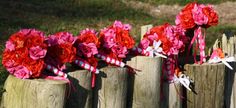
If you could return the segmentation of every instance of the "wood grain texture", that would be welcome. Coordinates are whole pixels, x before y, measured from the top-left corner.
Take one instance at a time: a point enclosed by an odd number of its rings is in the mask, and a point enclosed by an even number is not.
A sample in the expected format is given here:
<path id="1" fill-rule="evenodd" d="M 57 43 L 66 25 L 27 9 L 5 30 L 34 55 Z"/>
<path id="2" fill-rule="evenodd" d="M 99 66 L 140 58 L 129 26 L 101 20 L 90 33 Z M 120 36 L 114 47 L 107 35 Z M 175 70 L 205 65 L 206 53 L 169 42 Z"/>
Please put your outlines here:
<path id="1" fill-rule="evenodd" d="M 127 96 L 127 81 L 128 73 L 126 68 L 115 67 L 113 66 L 109 66 L 101 69 L 99 70 L 101 71 L 99 75 L 97 76 L 96 80 L 96 84 L 94 94 L 94 107 L 97 108 L 126 108 Z"/>
<path id="2" fill-rule="evenodd" d="M 182 96 L 182 88 L 181 84 L 177 84 L 165 82 L 164 81 L 162 91 L 163 96 L 160 101 L 160 103 L 161 107 L 159 108 L 182 108 L 182 100 L 180 96 Z"/>
<path id="3" fill-rule="evenodd" d="M 185 65 L 186 73 L 191 78 L 195 81 L 195 89 L 198 94 L 196 95 L 191 92 L 187 92 L 187 97 L 190 102 L 187 102 L 187 108 L 223 108 L 224 104 L 224 99 L 225 77 L 225 68 L 224 64 L 208 64 L 206 63 L 201 65 L 197 64 L 193 64 L 189 65 L 190 64 Z"/>
<path id="4" fill-rule="evenodd" d="M 66 91 L 67 82 L 63 81 L 48 80 L 42 79 L 32 79 L 34 80 L 28 79 L 24 79 L 24 80 L 16 78 L 16 77 L 9 75 L 9 76 L 6 81 L 4 86 L 5 92 L 3 93 L 3 97 L 1 103 L 1 108 L 64 108 L 64 104 Z"/>
<path id="5" fill-rule="evenodd" d="M 128 108 L 159 108 L 160 106 L 160 84 L 161 66 L 162 62 L 161 58 L 156 58 L 140 56 L 139 56 L 132 58 L 128 63 L 128 65 L 137 69 L 141 70 L 141 72 L 137 72 L 134 79 L 133 85 L 129 85 L 129 86 L 133 86 L 133 92 L 131 99 L 127 99 L 130 101 L 128 105 Z"/>
<path id="6" fill-rule="evenodd" d="M 90 72 L 86 70 L 75 70 L 77 71 L 70 72 L 68 73 L 68 77 L 70 80 L 72 84 L 75 88 L 75 90 L 71 90 L 69 99 L 67 99 L 66 106 L 66 108 L 92 108 L 92 96 L 91 79 L 91 72 Z"/>

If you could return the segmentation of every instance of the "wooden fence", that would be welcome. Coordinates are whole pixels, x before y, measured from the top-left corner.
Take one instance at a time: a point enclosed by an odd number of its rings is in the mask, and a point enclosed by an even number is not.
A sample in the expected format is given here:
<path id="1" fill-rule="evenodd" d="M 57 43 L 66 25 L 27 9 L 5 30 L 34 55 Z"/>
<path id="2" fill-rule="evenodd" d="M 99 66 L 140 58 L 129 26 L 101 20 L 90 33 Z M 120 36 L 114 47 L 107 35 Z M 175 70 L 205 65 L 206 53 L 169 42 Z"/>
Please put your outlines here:
<path id="1" fill-rule="evenodd" d="M 41 79 L 30 79 L 24 80 L 9 76 L 6 81 L 4 88 L 5 90 L 1 104 L 1 108 L 33 108 L 31 107 L 40 108 L 90 108 L 187 108 L 224 108 L 222 107 L 230 108 L 234 108 L 236 103 L 235 97 L 236 91 L 234 80 L 234 71 L 229 70 L 222 64 L 210 64 L 206 63 L 202 65 L 190 64 L 185 65 L 186 73 L 188 75 L 195 81 L 195 87 L 197 95 L 185 90 L 180 84 L 176 84 L 164 82 L 162 88 L 160 87 L 161 81 L 160 77 L 161 73 L 162 59 L 157 57 L 155 58 L 139 56 L 130 59 L 127 63 L 128 65 L 141 71 L 134 75 L 128 73 L 128 69 L 124 68 L 109 66 L 101 68 L 101 72 L 96 79 L 96 87 L 92 89 L 91 86 L 91 74 L 85 70 L 78 70 L 67 73 L 72 84 L 69 84 L 63 81 L 57 81 Z M 229 40 L 231 41 L 227 41 L 227 51 L 225 45 L 222 45 L 225 52 L 232 51 L 231 48 L 234 48 L 233 52 L 235 51 L 235 41 Z M 222 43 L 226 42 L 222 38 Z M 232 63 L 235 69 L 236 65 Z M 236 54 L 230 52 L 229 54 Z M 147 28 L 143 27 L 147 30 Z"/>

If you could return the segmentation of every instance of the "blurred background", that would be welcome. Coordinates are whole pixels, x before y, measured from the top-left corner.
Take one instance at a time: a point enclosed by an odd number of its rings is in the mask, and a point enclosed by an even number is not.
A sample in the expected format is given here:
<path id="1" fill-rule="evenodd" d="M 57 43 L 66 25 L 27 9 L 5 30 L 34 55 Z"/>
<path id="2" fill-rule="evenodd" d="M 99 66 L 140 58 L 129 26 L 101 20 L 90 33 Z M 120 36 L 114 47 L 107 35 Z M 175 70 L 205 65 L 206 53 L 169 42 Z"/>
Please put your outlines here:
<path id="1" fill-rule="evenodd" d="M 131 32 L 136 41 L 139 42 L 140 36 L 140 26 L 149 24 L 158 25 L 163 24 L 167 22 L 174 25 L 175 17 L 182 7 L 188 3 L 193 1 L 197 1 L 200 3 L 208 4 L 208 3 L 212 4 L 219 14 L 220 20 L 218 25 L 207 29 L 206 39 L 207 47 L 208 48 L 212 46 L 215 40 L 221 37 L 224 32 L 230 35 L 235 34 L 236 30 L 236 0 L 0 0 L 0 54 L 2 55 L 5 46 L 5 42 L 9 37 L 13 33 L 23 28 L 33 28 L 44 31 L 47 34 L 52 34 L 56 32 L 63 31 L 67 31 L 72 33 L 76 35 L 83 29 L 88 28 L 92 28 L 98 31 L 103 28 L 107 26 L 112 24 L 115 20 L 119 20 L 124 23 L 128 23 L 132 25 L 132 30 Z M 3 91 L 4 82 L 8 74 L 0 62 L 0 96 L 0 98 Z M 1 61 L 2 56 L 0 56 L 0 61 Z"/>

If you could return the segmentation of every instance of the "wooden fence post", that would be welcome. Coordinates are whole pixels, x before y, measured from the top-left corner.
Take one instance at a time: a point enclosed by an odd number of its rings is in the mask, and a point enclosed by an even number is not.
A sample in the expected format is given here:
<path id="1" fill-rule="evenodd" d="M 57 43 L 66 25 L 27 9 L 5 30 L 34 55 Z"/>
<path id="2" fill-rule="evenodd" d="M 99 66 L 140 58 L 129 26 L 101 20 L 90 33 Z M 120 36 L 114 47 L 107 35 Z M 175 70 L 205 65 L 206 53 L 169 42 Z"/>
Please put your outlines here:
<path id="1" fill-rule="evenodd" d="M 132 98 L 127 100 L 129 100 L 128 104 L 128 108 L 159 108 L 160 106 L 160 84 L 161 66 L 162 62 L 161 58 L 155 58 L 142 56 L 139 56 L 132 58 L 131 61 L 128 61 L 128 65 L 134 68 L 141 70 L 141 72 L 137 72 L 137 73 L 134 77 L 134 81 L 133 85 L 132 85 L 128 85 L 132 87 L 133 86 L 133 96 L 129 96 L 129 98 Z"/>
<path id="2" fill-rule="evenodd" d="M 182 87 L 180 83 L 176 84 L 175 83 L 163 82 L 162 94 L 163 96 L 160 101 L 161 108 L 182 108 L 183 105 L 182 104 L 183 99 L 181 99 L 181 96 L 183 96 L 182 91 Z"/>
<path id="3" fill-rule="evenodd" d="M 92 108 L 92 96 L 91 79 L 91 72 L 90 72 L 86 70 L 75 70 L 77 71 L 69 72 L 68 74 L 68 78 L 69 78 L 71 82 L 71 86 L 76 87 L 74 91 L 72 87 L 71 87 L 70 96 L 66 103 L 66 108 Z"/>
<path id="4" fill-rule="evenodd" d="M 5 92 L 3 93 L 3 97 L 1 103 L 1 108 L 64 108 L 64 105 L 67 83 L 66 81 L 60 81 L 40 79 L 19 79 L 11 75 L 9 75 L 6 81 L 4 86 Z"/>
<path id="5" fill-rule="evenodd" d="M 195 89 L 197 93 L 197 95 L 196 95 L 193 93 L 188 91 L 187 94 L 187 99 L 189 100 L 187 103 L 187 108 L 223 108 L 224 104 L 224 98 L 225 72 L 225 68 L 224 64 L 220 63 L 221 64 L 208 64 L 206 63 L 201 65 L 197 64 L 189 64 L 185 65 L 186 73 L 191 78 L 195 81 Z"/>
<path id="6" fill-rule="evenodd" d="M 116 67 L 112 66 L 108 66 L 101 69 L 100 70 L 100 75 L 99 73 L 96 79 L 96 85 L 94 89 L 94 104 L 93 102 L 94 108 L 126 108 L 127 94 L 127 81 L 128 73 L 126 68 Z"/>

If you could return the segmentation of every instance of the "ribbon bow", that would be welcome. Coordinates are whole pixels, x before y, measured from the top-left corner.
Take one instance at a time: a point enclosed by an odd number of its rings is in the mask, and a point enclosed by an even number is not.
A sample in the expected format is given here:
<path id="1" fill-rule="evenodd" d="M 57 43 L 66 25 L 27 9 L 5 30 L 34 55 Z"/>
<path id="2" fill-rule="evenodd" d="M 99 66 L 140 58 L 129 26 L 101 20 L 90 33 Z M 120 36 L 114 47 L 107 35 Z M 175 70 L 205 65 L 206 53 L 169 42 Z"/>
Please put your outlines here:
<path id="1" fill-rule="evenodd" d="M 196 95 L 197 93 L 195 91 L 194 86 L 194 81 L 189 78 L 190 77 L 186 75 L 181 72 L 179 68 L 177 68 L 176 70 L 175 68 L 174 80 L 172 80 L 176 83 L 181 83 L 184 87 L 190 91 L 194 92 Z"/>
<path id="2" fill-rule="evenodd" d="M 164 55 L 160 53 L 164 50 L 159 46 L 161 45 L 161 41 L 159 40 L 158 42 L 154 40 L 153 45 L 152 47 L 149 46 L 146 50 L 148 53 L 149 51 L 149 56 L 152 57 L 157 56 L 159 57 L 168 58 Z"/>
<path id="3" fill-rule="evenodd" d="M 232 57 L 225 56 L 222 50 L 223 49 L 218 48 L 214 50 L 209 60 L 208 59 L 208 63 L 212 63 L 210 64 L 214 63 L 218 63 L 221 62 L 225 64 L 229 69 L 233 70 L 233 69 L 229 64 L 228 62 L 232 62 L 236 60 L 234 59 L 236 58 Z"/>

